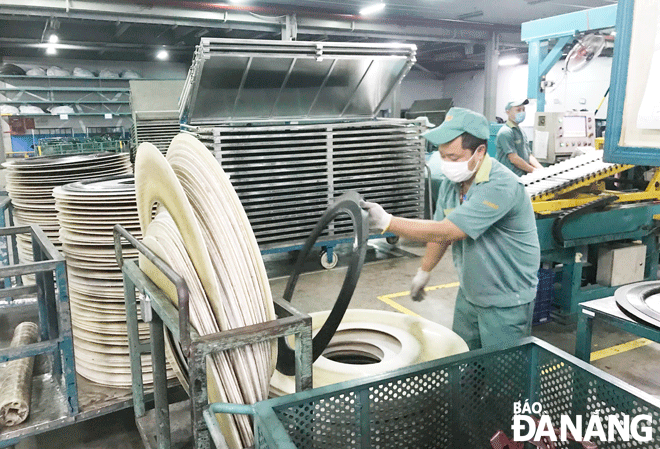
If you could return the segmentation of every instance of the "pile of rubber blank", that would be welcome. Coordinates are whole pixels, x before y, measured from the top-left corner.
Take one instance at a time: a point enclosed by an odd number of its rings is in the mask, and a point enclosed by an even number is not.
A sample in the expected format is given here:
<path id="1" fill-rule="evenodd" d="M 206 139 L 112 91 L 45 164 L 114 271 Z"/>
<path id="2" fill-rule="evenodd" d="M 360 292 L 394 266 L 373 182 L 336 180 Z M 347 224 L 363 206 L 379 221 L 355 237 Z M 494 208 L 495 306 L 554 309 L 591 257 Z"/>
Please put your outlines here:
<path id="1" fill-rule="evenodd" d="M 137 237 L 141 236 L 136 206 L 134 180 L 132 175 L 122 175 L 72 183 L 53 189 L 53 195 L 56 201 L 57 217 L 60 225 L 59 236 L 67 263 L 68 282 L 77 372 L 88 379 L 104 385 L 127 388 L 132 384 L 122 273 L 115 259 L 113 228 L 115 224 L 120 224 Z M 153 382 L 151 358 L 146 354 L 142 359 L 144 381 L 148 384 Z M 137 259 L 137 250 L 127 245 L 123 249 L 123 257 Z M 140 322 L 138 329 L 141 339 L 148 339 L 149 331 L 147 324 Z"/>
<path id="2" fill-rule="evenodd" d="M 200 336 L 275 319 L 274 308 L 264 265 L 253 233 L 244 210 L 227 176 L 206 147 L 192 136 L 181 134 L 172 139 L 166 159 L 156 147 L 147 143 L 140 144 L 136 155 L 135 176 L 137 203 L 144 244 L 184 278 L 190 291 L 190 322 Z M 213 402 L 253 403 L 267 398 L 270 379 L 274 370 L 275 352 L 274 342 L 259 343 L 213 355 L 208 362 L 209 400 Z M 248 416 L 219 414 L 218 418 L 226 441 L 231 448 L 253 446 L 253 432 Z M 176 296 L 171 285 L 147 259 L 141 257 L 139 266 L 176 302 Z M 182 363 L 171 359 L 183 384 L 187 382 Z M 152 212 L 155 204 L 159 209 L 154 218 Z"/>
<path id="3" fill-rule="evenodd" d="M 60 240 L 58 235 L 59 227 L 55 205 L 55 200 L 52 193 L 55 187 L 78 181 L 107 176 L 131 173 L 131 166 L 128 153 L 93 153 L 95 154 L 63 155 L 31 158 L 11 161 L 3 164 L 7 169 L 6 176 L 6 188 L 13 206 L 14 221 L 17 226 L 38 224 L 51 242 L 59 249 Z M 25 262 L 32 261 L 32 249 L 30 236 L 21 234 L 17 238 L 20 259 Z"/>

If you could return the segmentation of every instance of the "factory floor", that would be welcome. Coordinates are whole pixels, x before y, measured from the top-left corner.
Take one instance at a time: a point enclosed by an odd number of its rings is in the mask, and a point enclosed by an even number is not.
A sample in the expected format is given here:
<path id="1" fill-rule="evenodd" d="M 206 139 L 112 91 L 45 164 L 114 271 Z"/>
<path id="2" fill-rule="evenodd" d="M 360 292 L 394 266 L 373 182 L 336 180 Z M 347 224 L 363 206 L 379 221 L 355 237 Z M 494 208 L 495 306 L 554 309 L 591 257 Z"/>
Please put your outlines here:
<path id="1" fill-rule="evenodd" d="M 429 286 L 444 286 L 428 293 L 424 302 L 414 302 L 407 296 L 397 296 L 393 294 L 408 290 L 410 281 L 419 266 L 424 249 L 422 245 L 410 242 L 401 242 L 396 246 L 391 246 L 380 240 L 371 242 L 365 264 L 350 307 L 356 308 L 411 312 L 451 328 L 457 277 L 449 253 L 433 272 Z M 143 447 L 133 419 L 132 408 L 26 440 L 15 446 L 21 449 L 55 447 L 63 449 L 139 448 Z M 660 357 L 660 345 L 653 343 L 618 353 L 614 350 L 593 363 L 597 367 L 660 399 L 660 378 L 657 374 Z M 343 281 L 348 251 L 339 247 L 340 264 L 331 271 L 320 269 L 318 253 L 308 261 L 305 274 L 300 277 L 292 303 L 300 310 L 307 312 L 326 310 L 332 306 Z M 551 322 L 533 327 L 533 335 L 570 353 L 574 353 L 575 339 L 575 324 L 564 325 Z M 295 259 L 292 254 L 278 254 L 265 257 L 274 296 L 281 297 Z M 594 325 L 593 351 L 612 347 L 640 338 L 596 321 Z"/>

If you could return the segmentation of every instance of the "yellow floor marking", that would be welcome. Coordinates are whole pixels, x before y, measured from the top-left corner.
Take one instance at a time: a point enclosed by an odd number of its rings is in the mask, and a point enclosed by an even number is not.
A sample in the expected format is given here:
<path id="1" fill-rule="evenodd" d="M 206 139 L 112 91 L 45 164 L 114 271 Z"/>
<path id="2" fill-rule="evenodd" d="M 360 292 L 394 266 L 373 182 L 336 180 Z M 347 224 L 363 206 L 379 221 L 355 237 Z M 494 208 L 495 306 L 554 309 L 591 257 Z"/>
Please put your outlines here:
<path id="1" fill-rule="evenodd" d="M 393 300 L 393 298 L 405 297 L 410 295 L 410 291 L 404 291 L 396 293 L 378 296 L 377 298 L 402 313 L 414 316 L 421 316 L 402 306 Z M 445 284 L 434 286 L 424 288 L 426 292 L 437 290 L 437 289 L 458 287 L 460 283 L 456 282 Z"/>
<path id="2" fill-rule="evenodd" d="M 591 352 L 591 361 L 595 361 L 604 358 L 625 352 L 650 344 L 652 341 L 644 338 L 640 338 L 629 342 L 617 345 L 597 351 Z M 405 297 L 410 295 L 410 291 L 399 292 L 378 296 L 376 297 L 396 310 L 405 314 L 416 316 L 421 316 L 404 307 L 393 300 L 395 298 Z M 454 283 L 443 284 L 424 288 L 427 292 L 445 288 L 453 288 L 459 286 L 459 282 L 452 282 Z"/>
<path id="3" fill-rule="evenodd" d="M 590 361 L 593 361 L 635 349 L 641 347 L 645 346 L 653 342 L 652 341 L 644 338 L 639 338 L 641 339 L 634 340 L 597 351 L 591 353 Z"/>

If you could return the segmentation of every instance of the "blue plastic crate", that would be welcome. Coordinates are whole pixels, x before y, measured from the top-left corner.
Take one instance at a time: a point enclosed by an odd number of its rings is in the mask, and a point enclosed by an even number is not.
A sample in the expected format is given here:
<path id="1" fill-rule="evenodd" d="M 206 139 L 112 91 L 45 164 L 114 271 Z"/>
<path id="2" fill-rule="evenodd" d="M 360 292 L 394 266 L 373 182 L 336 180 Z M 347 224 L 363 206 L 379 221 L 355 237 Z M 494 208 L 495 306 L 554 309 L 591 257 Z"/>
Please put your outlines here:
<path id="1" fill-rule="evenodd" d="M 541 268 L 538 272 L 538 279 L 537 293 L 535 301 L 532 324 L 535 325 L 547 322 L 551 319 L 550 314 L 554 297 L 554 280 L 555 276 L 553 270 Z"/>

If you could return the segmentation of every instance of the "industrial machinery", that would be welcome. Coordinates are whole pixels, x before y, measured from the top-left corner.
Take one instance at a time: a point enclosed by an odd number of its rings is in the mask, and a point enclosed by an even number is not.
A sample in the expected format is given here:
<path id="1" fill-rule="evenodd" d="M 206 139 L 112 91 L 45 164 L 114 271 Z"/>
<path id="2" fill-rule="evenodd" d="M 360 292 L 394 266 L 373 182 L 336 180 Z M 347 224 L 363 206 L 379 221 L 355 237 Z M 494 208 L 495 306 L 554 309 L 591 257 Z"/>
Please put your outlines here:
<path id="1" fill-rule="evenodd" d="M 642 252 L 643 270 L 632 270 L 643 274 L 639 280 L 653 280 L 657 278 L 658 254 L 656 230 L 659 213 L 660 185 L 658 171 L 647 167 L 660 165 L 657 149 L 644 149 L 644 158 L 620 149 L 621 121 L 626 84 L 621 79 L 628 70 L 629 39 L 622 36 L 619 21 L 631 19 L 633 1 L 524 23 L 521 29 L 522 38 L 530 47 L 528 97 L 537 99 L 538 118 L 544 118 L 541 140 L 536 135 L 534 143 L 535 151 L 543 147 L 548 147 L 548 156 L 563 157 L 581 148 L 582 156 L 571 158 L 523 177 L 536 213 L 542 263 L 556 271 L 555 303 L 558 318 L 573 320 L 579 303 L 612 295 L 616 289 L 617 277 L 607 273 L 622 255 L 621 248 Z M 591 113 L 545 113 L 545 75 L 562 56 L 562 50 L 575 39 L 576 33 L 592 33 L 611 27 L 617 28 L 608 114 L 608 123 L 604 152 L 587 150 L 584 143 L 593 143 L 595 124 Z M 602 47 L 602 39 L 582 37 L 574 47 L 576 59 L 566 62 L 574 72 L 594 58 Z M 581 61 L 578 45 L 582 45 L 588 50 Z M 568 129 L 565 119 L 571 117 Z M 548 145 L 542 145 L 545 136 Z"/>
<path id="2" fill-rule="evenodd" d="M 572 319 L 580 302 L 612 295 L 618 285 L 604 270 L 608 269 L 602 250 L 636 246 L 636 241 L 641 241 L 642 259 L 644 263 L 639 279 L 631 279 L 636 281 L 656 279 L 658 263 L 658 253 L 655 218 L 660 214 L 660 170 L 648 171 L 652 175 L 649 181 L 640 180 L 640 168 L 631 165 L 603 163 L 603 151 L 591 150 L 586 153 L 524 176 L 520 179 L 525 185 L 537 217 L 536 221 L 541 249 L 542 264 L 554 269 L 559 286 L 555 293 L 555 303 L 558 318 Z"/>
<path id="3" fill-rule="evenodd" d="M 262 253 L 285 252 L 299 249 L 328 205 L 343 193 L 353 189 L 360 192 L 366 200 L 377 201 L 393 213 L 409 218 L 422 218 L 424 209 L 424 143 L 420 136 L 427 128 L 423 120 L 375 119 L 387 99 L 415 62 L 415 45 L 281 41 L 233 40 L 203 38 L 197 50 L 182 93 L 180 115 L 183 130 L 192 134 L 209 148 L 230 178 L 250 221 Z M 338 218 L 317 243 L 323 248 L 321 262 L 327 269 L 335 266 L 339 257 L 332 250 L 338 243 L 349 242 L 348 221 Z"/>
<path id="4" fill-rule="evenodd" d="M 569 157 L 577 151 L 583 150 L 587 147 L 595 147 L 596 127 L 594 113 L 585 111 L 573 111 L 569 112 L 536 112 L 534 126 L 533 153 L 539 162 L 552 164 Z"/>

